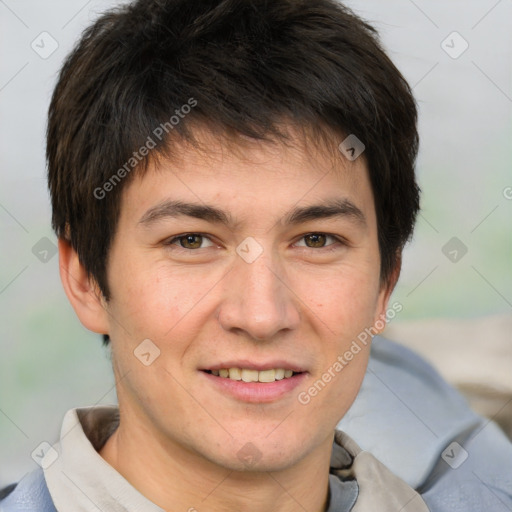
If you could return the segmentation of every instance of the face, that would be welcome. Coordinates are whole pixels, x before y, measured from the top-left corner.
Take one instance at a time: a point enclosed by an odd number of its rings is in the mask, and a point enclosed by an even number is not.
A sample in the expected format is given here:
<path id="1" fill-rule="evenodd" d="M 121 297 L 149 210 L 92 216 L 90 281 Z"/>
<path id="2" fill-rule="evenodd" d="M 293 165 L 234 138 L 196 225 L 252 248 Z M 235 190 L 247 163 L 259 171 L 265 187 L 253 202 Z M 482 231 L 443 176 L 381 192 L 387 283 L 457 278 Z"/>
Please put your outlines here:
<path id="1" fill-rule="evenodd" d="M 341 154 L 334 166 L 330 156 L 270 144 L 247 145 L 242 155 L 229 152 L 219 143 L 210 142 L 211 151 L 206 157 L 190 148 L 183 149 L 181 162 L 162 162 L 131 182 L 123 192 L 119 225 L 110 251 L 107 272 L 112 297 L 106 307 L 121 414 L 133 421 L 170 450 L 182 450 L 227 469 L 244 469 L 249 459 L 253 470 L 274 471 L 290 467 L 333 439 L 333 429 L 353 402 L 364 375 L 369 354 L 369 343 L 341 368 L 335 364 L 361 332 L 373 325 L 384 311 L 389 290 L 380 286 L 380 263 L 374 202 L 364 159 L 348 162 Z"/>

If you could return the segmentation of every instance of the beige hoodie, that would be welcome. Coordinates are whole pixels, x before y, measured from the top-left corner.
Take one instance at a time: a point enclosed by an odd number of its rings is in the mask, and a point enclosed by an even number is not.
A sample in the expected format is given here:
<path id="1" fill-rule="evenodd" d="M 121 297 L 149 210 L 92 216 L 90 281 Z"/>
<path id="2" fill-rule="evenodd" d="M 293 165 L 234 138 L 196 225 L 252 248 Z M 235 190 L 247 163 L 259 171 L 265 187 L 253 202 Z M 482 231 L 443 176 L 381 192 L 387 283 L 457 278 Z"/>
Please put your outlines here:
<path id="1" fill-rule="evenodd" d="M 98 406 L 70 410 L 65 414 L 60 441 L 47 451 L 42 461 L 46 482 L 55 506 L 59 512 L 98 512 L 98 508 L 106 512 L 162 512 L 162 510 L 139 492 L 99 455 L 97 451 L 117 427 L 119 420 L 119 412 L 117 406 Z M 331 461 L 331 473 L 343 480 L 356 479 L 358 487 L 357 500 L 349 512 L 430 512 L 419 494 L 402 480 L 396 476 L 368 452 L 363 451 L 346 433 L 336 430 Z M 329 506 L 328 512 L 338 512 L 335 500 Z"/>
<path id="2" fill-rule="evenodd" d="M 406 483 L 394 474 L 369 452 L 364 451 L 344 432 L 337 430 L 335 434 L 335 443 L 346 450 L 352 458 L 351 462 L 344 459 L 342 451 L 338 451 L 338 461 L 334 456 L 331 460 L 331 473 L 338 474 L 341 478 L 351 477 L 356 479 L 359 489 L 359 494 L 351 512 L 429 512 L 427 505 L 418 493 Z M 333 467 L 338 467 L 338 471 L 333 471 Z"/>

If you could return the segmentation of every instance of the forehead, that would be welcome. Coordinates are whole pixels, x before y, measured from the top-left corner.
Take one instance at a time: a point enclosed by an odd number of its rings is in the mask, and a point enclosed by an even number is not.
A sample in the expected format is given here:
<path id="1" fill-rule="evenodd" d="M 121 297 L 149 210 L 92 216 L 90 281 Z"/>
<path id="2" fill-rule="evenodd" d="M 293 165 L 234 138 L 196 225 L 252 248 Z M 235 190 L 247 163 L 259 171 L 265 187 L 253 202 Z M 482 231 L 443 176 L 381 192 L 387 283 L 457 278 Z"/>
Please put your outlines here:
<path id="1" fill-rule="evenodd" d="M 234 140 L 205 131 L 195 135 L 195 143 L 180 142 L 173 146 L 166 157 L 152 158 L 145 172 L 137 173 L 123 192 L 121 212 L 128 210 L 140 212 L 167 200 L 185 200 L 189 202 L 239 206 L 246 216 L 255 212 L 251 206 L 258 205 L 260 214 L 263 208 L 277 210 L 299 204 L 328 202 L 332 203 L 338 199 L 348 199 L 353 203 L 358 203 L 361 209 L 373 209 L 373 199 L 366 162 L 363 155 L 351 162 L 338 149 L 338 143 L 344 138 L 332 136 L 329 140 L 311 140 L 301 132 L 290 130 L 291 136 L 287 141 L 263 141 L 241 136 Z"/>

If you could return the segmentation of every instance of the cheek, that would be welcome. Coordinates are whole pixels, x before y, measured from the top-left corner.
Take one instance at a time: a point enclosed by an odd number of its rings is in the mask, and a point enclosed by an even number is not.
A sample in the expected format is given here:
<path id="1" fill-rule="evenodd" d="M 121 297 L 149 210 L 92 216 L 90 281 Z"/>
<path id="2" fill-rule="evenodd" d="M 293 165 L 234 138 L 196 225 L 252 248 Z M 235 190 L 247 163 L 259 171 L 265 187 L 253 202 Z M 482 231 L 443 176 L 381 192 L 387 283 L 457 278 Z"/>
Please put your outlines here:
<path id="1" fill-rule="evenodd" d="M 196 279 L 184 270 L 175 270 L 171 273 L 168 267 L 164 264 L 150 267 L 146 265 L 133 263 L 124 267 L 123 271 L 119 273 L 115 283 L 116 297 L 115 304 L 116 314 L 127 323 L 128 331 L 136 336 L 161 338 L 188 315 L 200 301 L 204 293 L 204 287 L 207 283 Z"/>
<path id="2" fill-rule="evenodd" d="M 356 268 L 347 268 L 320 279 L 314 278 L 304 281 L 299 295 L 305 298 L 304 302 L 308 305 L 310 309 L 323 323 L 326 331 L 330 332 L 329 338 L 336 336 L 338 342 L 352 336 L 356 336 L 363 329 L 372 324 L 377 305 L 379 287 L 378 276 L 373 272 L 364 272 Z"/>
<path id="3" fill-rule="evenodd" d="M 378 283 L 366 275 L 353 272 L 331 281 L 310 297 L 315 307 L 313 312 L 320 320 L 315 323 L 322 330 L 319 334 L 320 343 L 318 373 L 313 380 L 312 387 L 306 391 L 323 395 L 316 401 L 313 407 L 318 408 L 317 413 L 323 415 L 329 424 L 336 425 L 351 405 L 357 394 L 366 371 L 371 345 L 371 337 L 367 331 L 372 325 L 378 297 Z M 317 389 L 322 389 L 321 394 Z"/>

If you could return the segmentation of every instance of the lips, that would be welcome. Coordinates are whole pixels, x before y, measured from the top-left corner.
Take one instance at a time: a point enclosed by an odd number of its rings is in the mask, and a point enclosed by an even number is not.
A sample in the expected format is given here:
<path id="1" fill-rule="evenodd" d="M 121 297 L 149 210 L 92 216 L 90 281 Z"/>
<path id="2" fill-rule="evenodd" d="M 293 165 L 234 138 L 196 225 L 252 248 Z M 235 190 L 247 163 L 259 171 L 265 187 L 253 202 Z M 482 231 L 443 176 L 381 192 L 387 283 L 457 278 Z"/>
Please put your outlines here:
<path id="1" fill-rule="evenodd" d="M 307 370 L 300 365 L 283 359 L 269 360 L 265 362 L 257 362 L 247 359 L 239 360 L 227 360 L 200 368 L 201 372 L 213 386 L 225 396 L 229 395 L 238 400 L 255 403 L 272 402 L 283 398 L 304 381 L 308 374 Z"/>
<path id="2" fill-rule="evenodd" d="M 228 379 L 236 381 L 268 383 L 282 380 L 290 378 L 297 374 L 306 372 L 300 365 L 283 360 L 275 360 L 262 363 L 257 363 L 247 360 L 231 361 L 227 361 L 206 367 L 202 371 L 223 379 Z"/>
<path id="3" fill-rule="evenodd" d="M 219 363 L 210 364 L 199 369 L 205 371 L 209 371 L 233 368 L 247 369 L 261 371 L 272 369 L 277 369 L 282 368 L 286 370 L 290 370 L 296 373 L 306 372 L 306 368 L 296 363 L 282 359 L 271 360 L 264 362 L 256 362 L 252 359 L 239 359 L 235 360 L 226 360 Z"/>
<path id="4" fill-rule="evenodd" d="M 267 368 L 263 370 L 257 370 L 241 367 L 232 367 L 228 369 L 224 368 L 198 371 L 199 373 L 218 395 L 224 398 L 230 397 L 240 402 L 249 403 L 270 403 L 292 398 L 296 389 L 303 384 L 309 372 L 295 372 L 291 369 L 275 368 Z M 275 378 L 287 370 L 287 374 L 291 373 L 291 377 Z M 230 378 L 231 372 L 234 378 Z M 221 376 L 221 370 L 223 375 L 227 376 Z"/>
<path id="5" fill-rule="evenodd" d="M 235 381 L 269 383 L 292 377 L 293 375 L 302 372 L 295 372 L 291 369 L 279 368 L 273 368 L 257 371 L 259 370 L 237 367 L 233 367 L 229 368 L 222 368 L 218 370 L 207 370 L 208 373 L 221 378 L 227 378 Z"/>

